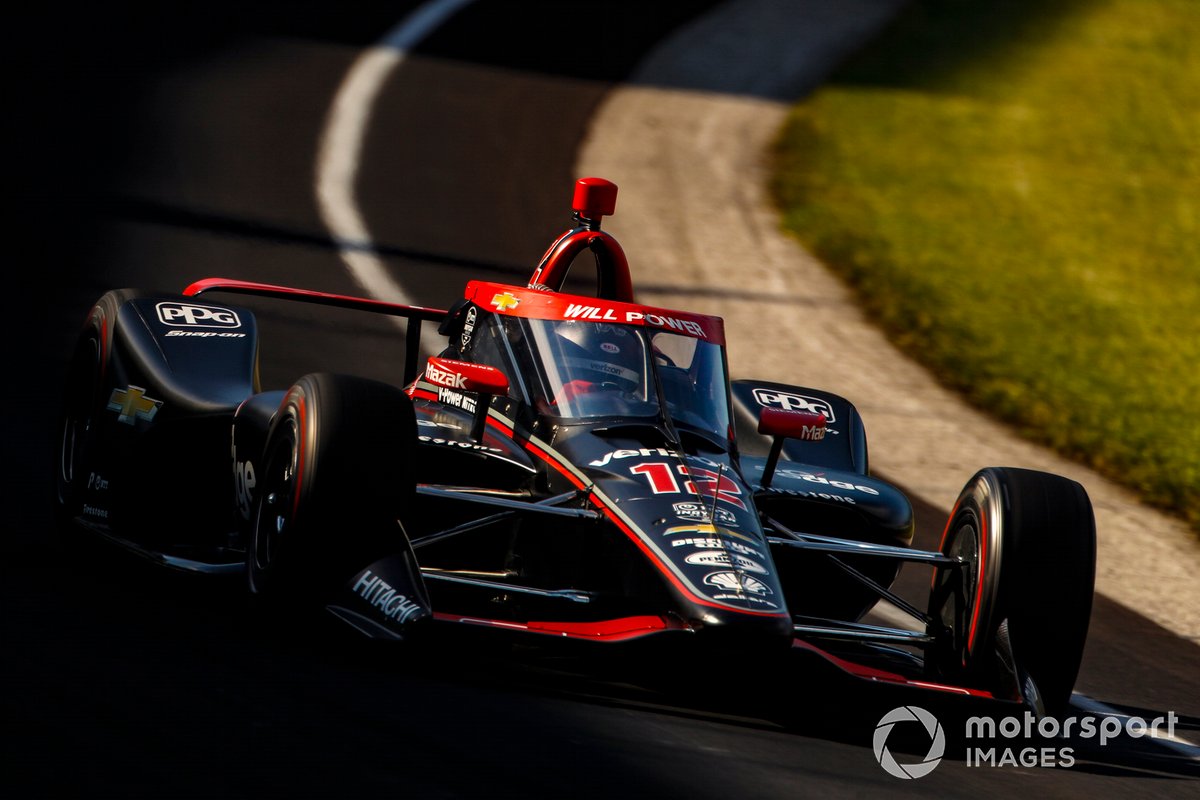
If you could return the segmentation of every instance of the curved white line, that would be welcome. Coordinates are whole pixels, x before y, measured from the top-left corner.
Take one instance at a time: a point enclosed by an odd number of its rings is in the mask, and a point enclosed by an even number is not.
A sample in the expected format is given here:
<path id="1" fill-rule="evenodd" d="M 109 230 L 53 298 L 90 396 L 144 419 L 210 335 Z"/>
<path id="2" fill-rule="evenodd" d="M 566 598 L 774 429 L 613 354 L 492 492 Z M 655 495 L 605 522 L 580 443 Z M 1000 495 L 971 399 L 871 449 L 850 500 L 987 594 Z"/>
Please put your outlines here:
<path id="1" fill-rule="evenodd" d="M 338 247 L 340 256 L 353 280 L 372 297 L 391 302 L 410 304 L 414 303 L 403 287 L 389 273 L 378 253 L 356 199 L 356 184 L 365 138 L 372 119 L 376 101 L 388 77 L 406 60 L 407 52 L 473 0 L 433 0 L 422 5 L 399 23 L 377 44 L 364 51 L 350 68 L 335 95 L 321 136 L 315 170 L 315 190 L 320 216 Z M 400 327 L 406 324 L 401 318 L 392 318 Z"/>

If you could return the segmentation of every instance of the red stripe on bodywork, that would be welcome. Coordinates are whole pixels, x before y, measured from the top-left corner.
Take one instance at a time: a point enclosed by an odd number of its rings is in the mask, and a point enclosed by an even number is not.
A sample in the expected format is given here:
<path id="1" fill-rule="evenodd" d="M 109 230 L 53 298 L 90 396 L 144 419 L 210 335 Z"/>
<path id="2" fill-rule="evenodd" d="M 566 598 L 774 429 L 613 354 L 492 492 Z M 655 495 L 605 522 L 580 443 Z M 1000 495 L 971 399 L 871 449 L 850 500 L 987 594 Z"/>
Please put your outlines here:
<path id="1" fill-rule="evenodd" d="M 533 621 L 525 623 L 465 616 L 435 611 L 433 617 L 439 621 L 468 624 L 568 638 L 597 641 L 625 641 L 670 630 L 689 630 L 680 622 L 659 616 L 638 616 L 589 622 Z"/>
<path id="2" fill-rule="evenodd" d="M 192 283 L 182 291 L 185 296 L 196 296 L 212 290 L 301 301 L 407 317 L 430 321 L 440 321 L 448 313 L 443 309 L 397 304 L 379 300 L 255 282 L 223 278 L 207 278 Z"/>
<path id="3" fill-rule="evenodd" d="M 982 698 L 997 699 L 995 695 L 988 691 L 926 681 L 910 679 L 902 675 L 842 659 L 805 640 L 795 639 L 792 647 L 815 653 L 845 672 L 861 679 L 902 685 Z"/>
<path id="4" fill-rule="evenodd" d="M 656 616 L 635 616 L 624 618 L 583 623 L 561 622 L 529 622 L 528 626 L 531 631 L 556 634 L 571 637 L 609 640 L 629 638 L 670 629 L 683 630 L 684 626 L 680 623 Z"/>

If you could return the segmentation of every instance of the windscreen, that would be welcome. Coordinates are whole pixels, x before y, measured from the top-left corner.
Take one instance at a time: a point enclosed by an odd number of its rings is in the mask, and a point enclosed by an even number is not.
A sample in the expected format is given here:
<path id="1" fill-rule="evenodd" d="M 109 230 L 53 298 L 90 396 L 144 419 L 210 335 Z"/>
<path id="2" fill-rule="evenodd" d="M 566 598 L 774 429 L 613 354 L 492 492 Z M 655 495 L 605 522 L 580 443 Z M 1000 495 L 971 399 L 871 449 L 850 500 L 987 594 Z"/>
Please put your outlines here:
<path id="1" fill-rule="evenodd" d="M 712 434 L 720 442 L 729 436 L 729 415 L 723 354 L 720 347 L 693 337 L 632 326 L 572 320 L 528 320 L 520 321 L 530 343 L 540 391 L 534 390 L 540 410 L 557 417 L 585 419 L 614 416 L 655 419 L 659 413 L 659 383 L 671 418 L 676 424 Z"/>

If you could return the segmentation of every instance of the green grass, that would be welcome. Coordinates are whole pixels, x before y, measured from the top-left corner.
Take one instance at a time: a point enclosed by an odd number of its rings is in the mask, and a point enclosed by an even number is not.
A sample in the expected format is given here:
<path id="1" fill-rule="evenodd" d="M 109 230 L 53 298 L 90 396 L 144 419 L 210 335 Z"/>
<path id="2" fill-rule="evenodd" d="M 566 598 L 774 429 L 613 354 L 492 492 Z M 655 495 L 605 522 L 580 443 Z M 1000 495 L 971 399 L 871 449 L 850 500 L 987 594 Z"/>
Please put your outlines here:
<path id="1" fill-rule="evenodd" d="M 1151 503 L 1179 514 L 1200 531 L 1200 6 L 1193 0 L 919 0 L 899 24 L 816 96 L 794 108 L 777 144 L 774 191 L 789 231 L 840 273 L 895 341 L 977 405 L 1010 422 L 1021 432 L 1132 487 Z"/>

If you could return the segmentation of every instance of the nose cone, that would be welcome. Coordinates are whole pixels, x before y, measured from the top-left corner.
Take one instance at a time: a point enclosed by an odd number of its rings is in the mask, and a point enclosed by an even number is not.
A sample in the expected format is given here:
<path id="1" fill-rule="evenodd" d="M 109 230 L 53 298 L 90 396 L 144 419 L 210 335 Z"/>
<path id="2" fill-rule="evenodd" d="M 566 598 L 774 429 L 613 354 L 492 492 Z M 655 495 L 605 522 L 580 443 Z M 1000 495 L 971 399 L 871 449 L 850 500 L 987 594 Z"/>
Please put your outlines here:
<path id="1" fill-rule="evenodd" d="M 693 609 L 695 616 L 692 622 L 697 634 L 696 641 L 703 646 L 715 649 L 729 649 L 738 651 L 755 650 L 786 650 L 791 646 L 794 631 L 791 619 L 787 613 L 763 614 L 749 614 L 730 609 L 713 608 L 706 606 L 698 606 Z"/>
<path id="2" fill-rule="evenodd" d="M 789 617 L 782 615 L 753 616 L 732 611 L 705 608 L 695 609 L 697 616 L 689 620 L 691 631 L 687 637 L 661 637 L 645 642 L 650 655 L 646 663 L 677 682 L 683 674 L 697 675 L 746 674 L 751 671 L 750 682 L 737 681 L 743 688 L 763 678 L 758 669 L 782 662 L 788 658 L 793 641 L 793 627 Z"/>

